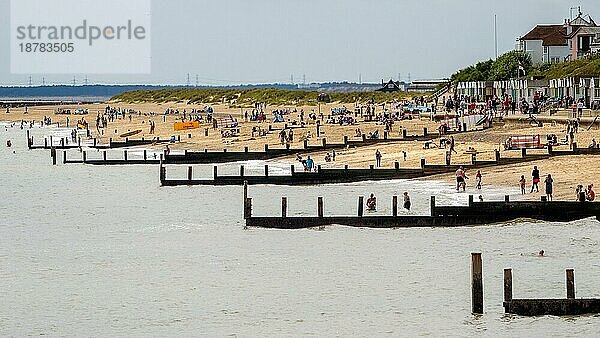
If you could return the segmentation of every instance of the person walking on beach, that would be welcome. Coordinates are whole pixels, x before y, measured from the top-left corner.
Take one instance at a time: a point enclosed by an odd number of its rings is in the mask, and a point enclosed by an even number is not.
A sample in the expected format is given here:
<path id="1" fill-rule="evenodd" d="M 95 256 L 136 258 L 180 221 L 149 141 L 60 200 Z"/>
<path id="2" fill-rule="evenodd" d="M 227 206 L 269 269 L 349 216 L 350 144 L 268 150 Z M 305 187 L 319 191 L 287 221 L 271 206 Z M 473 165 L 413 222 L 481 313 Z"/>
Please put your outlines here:
<path id="1" fill-rule="evenodd" d="M 308 156 L 306 160 L 306 171 L 311 172 L 314 164 L 314 161 L 312 160 L 310 156 Z"/>
<path id="2" fill-rule="evenodd" d="M 476 187 L 479 191 L 481 188 L 482 175 L 479 169 L 476 174 Z"/>
<path id="3" fill-rule="evenodd" d="M 539 193 L 539 189 L 538 185 L 540 181 L 540 173 L 537 167 L 538 166 L 534 166 L 532 173 L 532 185 L 530 193 L 533 193 L 534 187 L 537 193 L 538 191 Z"/>
<path id="4" fill-rule="evenodd" d="M 545 191 L 548 201 L 552 201 L 553 191 L 553 180 L 551 176 L 551 174 L 548 174 L 545 180 Z"/>
<path id="5" fill-rule="evenodd" d="M 409 198 L 408 192 L 404 192 L 403 197 L 403 202 L 404 200 L 403 206 L 406 210 L 410 211 L 411 205 L 410 196 Z"/>
<path id="6" fill-rule="evenodd" d="M 450 143 L 450 152 L 453 152 L 457 154 L 457 151 L 455 149 L 455 141 L 453 136 L 451 136 Z"/>
<path id="7" fill-rule="evenodd" d="M 375 154 L 376 162 L 376 166 L 379 167 L 381 166 L 381 163 L 382 155 L 378 148 Z"/>
<path id="8" fill-rule="evenodd" d="M 519 181 L 520 186 L 522 195 L 526 194 L 526 180 L 524 176 L 525 175 L 521 175 L 521 177 Z"/>

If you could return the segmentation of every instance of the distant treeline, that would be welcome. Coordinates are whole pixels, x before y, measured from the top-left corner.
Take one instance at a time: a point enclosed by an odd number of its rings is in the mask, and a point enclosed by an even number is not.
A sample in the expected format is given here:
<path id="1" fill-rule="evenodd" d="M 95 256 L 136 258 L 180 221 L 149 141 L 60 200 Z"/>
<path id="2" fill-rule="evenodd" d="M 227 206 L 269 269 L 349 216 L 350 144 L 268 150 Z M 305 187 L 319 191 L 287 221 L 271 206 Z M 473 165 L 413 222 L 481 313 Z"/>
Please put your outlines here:
<path id="1" fill-rule="evenodd" d="M 404 99 L 423 95 L 419 93 L 399 92 L 390 93 L 376 92 L 335 92 L 323 94 L 319 91 L 289 90 L 270 88 L 244 89 L 219 89 L 197 88 L 185 88 L 183 89 L 137 90 L 128 92 L 115 96 L 110 100 L 128 103 L 155 102 L 184 102 L 192 104 L 226 103 L 238 106 L 250 106 L 255 103 L 262 102 L 279 105 L 314 105 L 319 102 L 333 102 L 348 103 L 373 101 L 378 103 Z"/>

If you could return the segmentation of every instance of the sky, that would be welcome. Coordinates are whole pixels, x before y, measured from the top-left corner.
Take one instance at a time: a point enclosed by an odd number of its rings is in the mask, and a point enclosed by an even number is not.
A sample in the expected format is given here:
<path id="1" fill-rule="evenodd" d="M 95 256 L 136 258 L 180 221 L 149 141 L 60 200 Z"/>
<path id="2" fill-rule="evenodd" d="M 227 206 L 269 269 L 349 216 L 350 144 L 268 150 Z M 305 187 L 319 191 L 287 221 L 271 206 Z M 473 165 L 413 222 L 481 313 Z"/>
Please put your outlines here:
<path id="1" fill-rule="evenodd" d="M 513 0 L 493 1 L 471 0 L 427 0 L 415 1 L 391 0 L 151 0 L 151 74 L 11 74 L 10 63 L 11 34 L 10 19 L 10 0 L 0 0 L 0 46 L 0 85 L 28 85 L 30 76 L 34 85 L 40 85 L 43 77 L 46 84 L 72 84 L 74 77 L 77 84 L 83 84 L 85 76 L 89 83 L 126 84 L 186 84 L 188 73 L 193 86 L 198 78 L 199 85 L 223 85 L 290 82 L 299 83 L 346 81 L 379 82 L 383 79 L 411 80 L 448 77 L 462 67 L 495 57 L 494 36 L 494 14 L 497 18 L 498 54 L 514 49 L 516 38 L 525 34 L 537 24 L 562 23 L 570 14 L 570 7 L 581 6 L 582 12 L 600 19 L 600 0 Z"/>

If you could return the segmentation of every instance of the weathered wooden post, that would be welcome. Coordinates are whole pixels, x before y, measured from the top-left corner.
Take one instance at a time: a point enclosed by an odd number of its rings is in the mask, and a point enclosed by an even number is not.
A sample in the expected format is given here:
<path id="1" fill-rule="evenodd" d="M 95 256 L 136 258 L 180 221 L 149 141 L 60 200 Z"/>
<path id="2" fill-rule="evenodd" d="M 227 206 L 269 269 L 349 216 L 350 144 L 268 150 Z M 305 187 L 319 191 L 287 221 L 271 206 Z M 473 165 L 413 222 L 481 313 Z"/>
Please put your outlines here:
<path id="1" fill-rule="evenodd" d="M 205 137 L 208 137 L 209 135 L 209 128 L 205 128 L 204 133 Z"/>
<path id="2" fill-rule="evenodd" d="M 128 161 L 128 154 L 127 150 L 125 150 L 123 151 L 124 155 L 124 161 Z"/>
<path id="3" fill-rule="evenodd" d="M 95 137 L 93 140 L 93 147 L 96 147 L 97 145 L 97 140 Z"/>
<path id="4" fill-rule="evenodd" d="M 482 266 L 481 253 L 472 253 L 472 313 L 477 314 L 483 314 L 483 289 L 482 270 Z"/>
<path id="5" fill-rule="evenodd" d="M 325 148 L 326 148 L 327 144 L 326 138 L 323 138 L 322 141 L 322 147 Z"/>
<path id="6" fill-rule="evenodd" d="M 348 171 L 349 167 L 349 165 L 345 165 L 344 168 L 345 171 Z"/>
<path id="7" fill-rule="evenodd" d="M 264 173 L 265 177 L 268 177 L 269 175 L 269 167 L 268 165 L 264 165 Z"/>
<path id="8" fill-rule="evenodd" d="M 504 270 L 504 300 L 505 302 L 513 300 L 512 299 L 512 269 L 508 268 Z"/>
<path id="9" fill-rule="evenodd" d="M 434 217 L 436 216 L 435 205 L 436 205 L 435 196 L 431 196 L 430 199 L 430 208 L 431 216 Z"/>
<path id="10" fill-rule="evenodd" d="M 107 153 L 105 149 L 103 152 L 103 161 L 106 162 L 107 162 Z"/>
<path id="11" fill-rule="evenodd" d="M 264 147 L 264 151 L 267 152 L 268 152 L 269 148 L 268 144 L 265 144 Z"/>
<path id="12" fill-rule="evenodd" d="M 190 166 L 188 168 L 188 181 L 192 181 L 193 173 L 193 168 L 194 167 Z"/>
<path id="13" fill-rule="evenodd" d="M 213 180 L 217 180 L 218 174 L 218 170 L 217 166 L 213 166 Z"/>
<path id="14" fill-rule="evenodd" d="M 147 151 L 145 148 L 143 151 L 143 160 L 146 161 L 147 161 Z"/>
<path id="15" fill-rule="evenodd" d="M 385 130 L 383 136 L 384 140 L 387 140 L 388 138 L 388 132 L 386 131 Z"/>
<path id="16" fill-rule="evenodd" d="M 567 298 L 570 299 L 574 299 L 575 297 L 575 293 L 574 274 L 574 270 L 572 269 L 566 269 L 566 278 Z"/>
<path id="17" fill-rule="evenodd" d="M 308 147 L 308 140 L 304 140 L 303 143 L 303 149 L 309 148 Z"/>
<path id="18" fill-rule="evenodd" d="M 247 153 L 249 152 L 249 147 L 247 146 L 244 147 L 244 152 Z"/>
<path id="19" fill-rule="evenodd" d="M 541 196 L 540 199 L 541 202 L 547 202 L 547 196 Z"/>
<path id="20" fill-rule="evenodd" d="M 369 167 L 372 172 L 374 169 L 374 165 L 370 165 Z"/>
<path id="21" fill-rule="evenodd" d="M 476 153 L 472 153 L 474 154 L 471 154 L 471 162 L 474 166 L 475 165 L 477 156 Z"/>
<path id="22" fill-rule="evenodd" d="M 465 122 L 463 122 L 463 132 L 467 132 L 467 123 Z"/>
<path id="23" fill-rule="evenodd" d="M 392 199 L 392 213 L 393 217 L 397 217 L 398 215 L 398 196 L 393 196 Z"/>
<path id="24" fill-rule="evenodd" d="M 363 196 L 359 196 L 358 199 L 358 217 L 363 217 L 364 199 L 364 197 Z"/>
<path id="25" fill-rule="evenodd" d="M 428 129 L 429 128 L 425 127 L 423 129 L 423 135 L 426 137 L 428 134 Z"/>
<path id="26" fill-rule="evenodd" d="M 319 124 L 317 120 L 316 127 L 316 136 L 319 137 L 320 135 L 320 122 Z"/>
<path id="27" fill-rule="evenodd" d="M 469 207 L 473 206 L 473 204 L 474 200 L 473 195 L 469 195 L 468 198 L 468 205 Z"/>
<path id="28" fill-rule="evenodd" d="M 365 142 L 366 140 L 366 134 L 363 133 L 362 136 L 362 141 Z"/>
<path id="29" fill-rule="evenodd" d="M 245 173 L 245 169 L 244 165 L 241 165 L 240 168 L 240 177 L 244 177 Z"/>
<path id="30" fill-rule="evenodd" d="M 553 156 L 553 146 L 550 144 L 548 144 L 548 154 L 549 156 Z"/>
<path id="31" fill-rule="evenodd" d="M 244 180 L 243 185 L 243 198 L 244 206 L 246 202 L 248 197 L 248 181 Z"/>
<path id="32" fill-rule="evenodd" d="M 82 161 L 85 165 L 87 159 L 87 155 L 86 151 L 83 151 L 82 154 Z"/>
<path id="33" fill-rule="evenodd" d="M 319 218 L 323 218 L 323 213 L 324 215 L 323 208 L 323 197 L 318 197 L 318 216 Z"/>
<path id="34" fill-rule="evenodd" d="M 421 159 L 421 169 L 425 169 L 426 164 L 426 160 L 425 159 Z"/>
<path id="35" fill-rule="evenodd" d="M 60 146 L 63 147 L 65 146 L 65 140 L 66 139 L 62 138 L 60 140 Z"/>
<path id="36" fill-rule="evenodd" d="M 510 196 L 509 195 L 505 195 L 505 202 L 509 202 L 510 200 Z"/>
<path id="37" fill-rule="evenodd" d="M 521 150 L 522 154 L 521 153 L 523 159 L 524 158 L 525 158 L 527 153 L 527 149 L 526 148 L 522 148 Z"/>
<path id="38" fill-rule="evenodd" d="M 400 168 L 400 164 L 397 160 L 395 163 L 394 161 L 395 170 L 399 170 Z"/>
<path id="39" fill-rule="evenodd" d="M 346 134 L 343 138 L 343 144 L 346 145 L 348 144 L 348 137 Z"/>
<path id="40" fill-rule="evenodd" d="M 402 138 L 407 138 L 407 131 L 408 130 L 404 129 L 402 131 Z"/>
<path id="41" fill-rule="evenodd" d="M 287 217 L 287 197 L 282 197 L 282 205 L 281 203 L 282 209 L 282 217 L 285 218 Z"/>
<path id="42" fill-rule="evenodd" d="M 66 164 L 67 162 L 67 153 L 65 149 L 63 152 L 63 164 Z"/>
<path id="43" fill-rule="evenodd" d="M 248 219 L 251 218 L 252 214 L 252 198 L 247 198 L 245 199 L 244 210 L 244 219 Z"/>

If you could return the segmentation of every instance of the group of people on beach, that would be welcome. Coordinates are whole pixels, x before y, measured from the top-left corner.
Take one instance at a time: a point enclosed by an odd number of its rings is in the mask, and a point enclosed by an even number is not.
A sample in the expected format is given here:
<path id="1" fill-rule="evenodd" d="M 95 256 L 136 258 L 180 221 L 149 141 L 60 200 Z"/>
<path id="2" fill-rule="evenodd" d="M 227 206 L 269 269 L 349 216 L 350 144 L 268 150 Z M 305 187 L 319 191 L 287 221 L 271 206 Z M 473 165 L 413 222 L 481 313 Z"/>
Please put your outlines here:
<path id="1" fill-rule="evenodd" d="M 461 166 L 457 169 L 455 173 L 456 181 L 456 190 L 458 193 L 462 187 L 463 192 L 467 191 L 466 190 L 466 180 L 469 179 L 466 175 L 466 171 L 463 166 Z M 476 189 L 481 190 L 482 186 L 482 174 L 480 170 L 477 170 L 476 177 L 475 175 L 476 180 L 476 184 L 475 185 Z"/>
<path id="2" fill-rule="evenodd" d="M 367 210 L 372 212 L 376 211 L 377 205 L 377 200 L 374 194 L 372 192 L 369 197 L 366 201 Z M 410 211 L 411 207 L 411 201 L 408 192 L 404 192 L 403 195 L 403 208 L 407 210 L 408 211 Z"/>

